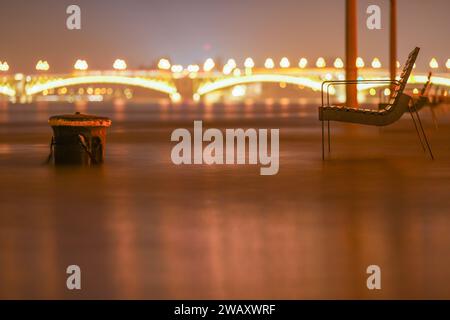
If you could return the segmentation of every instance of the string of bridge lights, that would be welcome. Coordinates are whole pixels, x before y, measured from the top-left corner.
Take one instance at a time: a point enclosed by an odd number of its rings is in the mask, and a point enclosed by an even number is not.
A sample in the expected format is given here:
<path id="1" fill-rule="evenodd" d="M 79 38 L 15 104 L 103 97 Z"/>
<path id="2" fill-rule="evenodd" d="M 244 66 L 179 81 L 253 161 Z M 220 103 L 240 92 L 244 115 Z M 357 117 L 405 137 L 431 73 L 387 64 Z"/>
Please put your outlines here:
<path id="1" fill-rule="evenodd" d="M 168 58 L 161 58 L 157 65 L 158 69 L 169 71 L 173 73 L 180 73 L 184 72 L 191 73 L 196 73 L 201 71 L 208 72 L 214 71 L 217 67 L 215 61 L 211 58 L 206 59 L 202 66 L 195 64 L 191 64 L 185 67 L 179 64 L 172 64 Z M 238 67 L 235 59 L 229 59 L 221 70 L 223 74 L 228 75 L 232 74 L 236 76 L 240 75 L 241 71 Z M 79 71 L 84 71 L 88 70 L 89 66 L 86 60 L 79 59 L 73 64 L 73 69 Z M 114 70 L 122 71 L 127 70 L 127 64 L 125 60 L 121 59 L 116 59 L 112 66 Z M 50 71 L 50 64 L 45 60 L 39 60 L 34 68 L 38 71 Z M 247 71 L 255 68 L 255 62 L 250 56 L 244 60 L 244 69 Z M 283 69 L 291 68 L 291 62 L 286 56 L 279 61 L 278 66 Z M 267 58 L 264 63 L 264 69 L 272 69 L 276 68 L 276 64 L 273 58 Z M 327 68 L 327 63 L 323 57 L 319 57 L 313 65 L 317 68 Z M 338 57 L 333 62 L 332 67 L 339 69 L 344 68 L 344 63 L 342 59 Z M 298 60 L 298 68 L 303 69 L 308 67 L 309 62 L 305 57 Z M 376 57 L 371 61 L 370 66 L 375 69 L 380 69 L 382 65 L 379 59 Z M 0 72 L 7 72 L 10 68 L 9 64 L 5 61 L 0 61 Z M 436 58 L 432 58 L 429 63 L 430 69 L 439 69 L 439 64 Z M 365 68 L 366 64 L 362 58 L 358 57 L 355 64 L 357 68 Z M 446 60 L 445 67 L 450 70 L 450 59 Z M 400 62 L 397 60 L 397 67 L 400 68 Z"/>

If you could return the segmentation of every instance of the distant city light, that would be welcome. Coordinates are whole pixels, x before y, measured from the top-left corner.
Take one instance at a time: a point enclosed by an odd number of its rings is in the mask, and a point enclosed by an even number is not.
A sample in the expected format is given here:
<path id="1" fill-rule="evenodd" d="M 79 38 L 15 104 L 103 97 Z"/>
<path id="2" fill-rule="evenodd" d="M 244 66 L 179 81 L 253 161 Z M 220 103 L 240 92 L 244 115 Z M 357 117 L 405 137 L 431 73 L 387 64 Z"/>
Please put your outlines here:
<path id="1" fill-rule="evenodd" d="M 322 68 L 326 67 L 326 63 L 323 57 L 319 57 L 316 62 L 316 67 L 318 68 Z"/>
<path id="2" fill-rule="evenodd" d="M 47 61 L 45 61 L 39 60 L 37 64 L 36 65 L 35 69 L 39 71 L 48 71 L 49 69 L 49 65 Z"/>
<path id="3" fill-rule="evenodd" d="M 187 68 L 188 72 L 192 73 L 196 73 L 200 71 L 200 66 L 195 64 L 189 64 Z"/>
<path id="4" fill-rule="evenodd" d="M 245 59 L 244 66 L 246 68 L 252 68 L 256 65 L 255 64 L 252 58 L 250 57 L 249 57 Z"/>
<path id="5" fill-rule="evenodd" d="M 232 96 L 235 97 L 241 97 L 245 95 L 246 93 L 246 86 L 242 85 L 238 85 L 238 86 L 233 87 L 232 92 Z"/>
<path id="6" fill-rule="evenodd" d="M 5 72 L 9 70 L 9 66 L 7 62 L 5 61 L 6 62 L 1 62 L 0 60 L 0 71 Z"/>
<path id="7" fill-rule="evenodd" d="M 280 67 L 283 68 L 288 68 L 290 67 L 290 63 L 287 57 L 283 57 L 280 61 Z"/>
<path id="8" fill-rule="evenodd" d="M 396 65 L 397 68 L 400 68 L 401 67 L 401 63 L 397 60 Z"/>
<path id="9" fill-rule="evenodd" d="M 275 65 L 273 59 L 271 58 L 267 58 L 265 61 L 264 65 L 266 69 L 273 69 Z"/>
<path id="10" fill-rule="evenodd" d="M 375 96 L 376 94 L 376 89 L 372 88 L 369 90 L 369 94 L 372 96 Z"/>
<path id="11" fill-rule="evenodd" d="M 429 64 L 430 68 L 435 69 L 436 69 L 440 66 L 439 65 L 437 61 L 436 58 L 432 58 Z"/>
<path id="12" fill-rule="evenodd" d="M 77 70 L 86 70 L 88 69 L 88 65 L 86 61 L 87 60 L 82 60 L 78 59 L 75 63 L 74 65 L 74 69 Z"/>
<path id="13" fill-rule="evenodd" d="M 413 89 L 413 94 L 416 95 L 419 93 L 419 90 L 416 88 Z"/>
<path id="14" fill-rule="evenodd" d="M 335 59 L 334 63 L 334 67 L 338 69 L 340 69 L 344 67 L 344 64 L 341 58 L 340 59 L 339 57 Z"/>
<path id="15" fill-rule="evenodd" d="M 121 59 L 116 59 L 113 65 L 113 68 L 117 70 L 125 70 L 127 69 L 127 65 L 125 61 Z"/>
<path id="16" fill-rule="evenodd" d="M 386 88 L 384 91 L 384 95 L 386 96 L 390 96 L 391 92 L 389 88 Z"/>
<path id="17" fill-rule="evenodd" d="M 205 62 L 203 66 L 203 69 L 205 72 L 209 72 L 213 70 L 215 66 L 215 63 L 213 59 L 212 58 L 208 58 Z"/>
<path id="18" fill-rule="evenodd" d="M 375 57 L 372 62 L 371 64 L 372 68 L 379 69 L 377 68 L 381 68 L 382 65 L 381 64 L 380 60 L 376 57 Z"/>
<path id="19" fill-rule="evenodd" d="M 300 68 L 304 68 L 306 67 L 308 62 L 306 58 L 301 58 L 299 61 L 299 66 Z"/>
<path id="20" fill-rule="evenodd" d="M 236 68 L 235 70 L 234 68 L 233 75 L 237 77 L 241 75 L 241 70 L 238 68 Z"/>
<path id="21" fill-rule="evenodd" d="M 232 69 L 236 68 L 237 66 L 236 61 L 234 59 L 230 58 L 230 60 L 229 58 L 226 64 L 227 65 Z"/>
<path id="22" fill-rule="evenodd" d="M 450 69 L 450 59 L 447 59 L 446 64 L 445 64 L 447 69 Z"/>
<path id="23" fill-rule="evenodd" d="M 231 65 L 227 64 L 225 64 L 223 68 L 223 73 L 226 75 L 232 74 L 230 73 L 233 71 L 233 67 Z"/>
<path id="24" fill-rule="evenodd" d="M 172 65 L 171 70 L 174 73 L 181 73 L 183 70 L 184 69 L 182 65 Z"/>
<path id="25" fill-rule="evenodd" d="M 171 64 L 169 60 L 164 58 L 161 58 L 158 63 L 158 68 L 162 70 L 170 70 L 171 68 Z"/>
<path id="26" fill-rule="evenodd" d="M 360 57 L 359 56 L 356 60 L 356 67 L 358 68 L 362 68 L 366 65 L 365 64 L 362 58 Z"/>

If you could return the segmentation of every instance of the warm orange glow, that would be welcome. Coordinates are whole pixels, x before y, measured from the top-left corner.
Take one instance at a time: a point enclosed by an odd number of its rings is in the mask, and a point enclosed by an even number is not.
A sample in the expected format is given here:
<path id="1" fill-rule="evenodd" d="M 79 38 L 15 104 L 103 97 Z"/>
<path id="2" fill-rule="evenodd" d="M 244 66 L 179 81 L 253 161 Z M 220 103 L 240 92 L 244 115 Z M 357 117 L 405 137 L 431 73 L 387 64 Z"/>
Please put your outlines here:
<path id="1" fill-rule="evenodd" d="M 74 65 L 74 69 L 77 70 L 86 70 L 88 69 L 88 65 L 86 61 L 87 60 L 82 60 L 78 59 L 75 63 Z"/>
<path id="2" fill-rule="evenodd" d="M 49 65 L 47 61 L 45 61 L 39 60 L 37 64 L 36 65 L 35 69 L 39 71 L 48 71 L 49 69 Z"/>
<path id="3" fill-rule="evenodd" d="M 340 69 L 344 67 L 344 64 L 341 58 L 338 57 L 334 62 L 334 67 L 338 69 Z"/>
<path id="4" fill-rule="evenodd" d="M 203 66 L 203 69 L 205 72 L 209 72 L 213 70 L 215 66 L 215 63 L 213 59 L 212 58 L 208 58 L 205 62 Z"/>
<path id="5" fill-rule="evenodd" d="M 273 69 L 275 65 L 273 59 L 271 58 L 267 58 L 264 64 L 265 68 L 269 69 Z"/>
<path id="6" fill-rule="evenodd" d="M 119 70 L 125 70 L 127 69 L 127 65 L 125 61 L 121 59 L 116 59 L 114 62 L 113 67 L 114 69 Z"/>
<path id="7" fill-rule="evenodd" d="M 380 60 L 376 57 L 375 57 L 372 62 L 371 64 L 372 68 L 379 69 L 377 68 L 381 68 L 382 65 L 381 64 Z"/>
<path id="8" fill-rule="evenodd" d="M 430 68 L 435 69 L 436 69 L 440 66 L 439 65 L 437 61 L 436 58 L 432 58 L 429 64 Z"/>
<path id="9" fill-rule="evenodd" d="M 299 61 L 299 66 L 300 68 L 304 68 L 306 67 L 308 62 L 306 58 L 301 58 Z"/>
<path id="10" fill-rule="evenodd" d="M 363 68 L 365 65 L 364 60 L 360 57 L 359 56 L 356 60 L 356 67 L 359 68 Z"/>
<path id="11" fill-rule="evenodd" d="M 171 64 L 169 60 L 164 58 L 161 58 L 158 63 L 158 68 L 162 70 L 170 70 L 171 68 Z"/>
<path id="12" fill-rule="evenodd" d="M 287 57 L 283 57 L 280 61 L 280 67 L 283 68 L 288 68 L 290 67 L 290 63 Z"/>
<path id="13" fill-rule="evenodd" d="M 319 57 L 316 62 L 316 67 L 318 68 L 322 68 L 326 67 L 326 63 L 323 57 Z"/>
<path id="14" fill-rule="evenodd" d="M 256 65 L 255 64 L 252 58 L 251 57 L 247 57 L 249 58 L 246 58 L 244 64 L 245 68 L 252 68 Z"/>

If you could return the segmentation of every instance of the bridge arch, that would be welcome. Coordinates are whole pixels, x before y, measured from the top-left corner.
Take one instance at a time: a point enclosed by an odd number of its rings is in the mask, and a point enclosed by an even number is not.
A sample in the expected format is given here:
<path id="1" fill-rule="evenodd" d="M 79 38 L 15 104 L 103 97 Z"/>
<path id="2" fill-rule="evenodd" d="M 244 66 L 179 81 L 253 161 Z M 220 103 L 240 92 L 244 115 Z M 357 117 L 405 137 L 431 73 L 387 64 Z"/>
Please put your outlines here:
<path id="1" fill-rule="evenodd" d="M 199 86 L 196 93 L 200 96 L 219 90 L 234 86 L 239 85 L 254 83 L 284 83 L 298 85 L 310 88 L 314 90 L 321 91 L 321 82 L 312 80 L 308 78 L 304 77 L 291 76 L 287 75 L 273 74 L 255 74 L 253 75 L 248 75 L 235 77 L 225 78 L 210 82 L 207 82 Z M 335 90 L 330 90 L 333 95 Z"/>
<path id="2" fill-rule="evenodd" d="M 34 95 L 43 91 L 63 87 L 79 85 L 100 83 L 105 84 L 115 84 L 135 86 L 157 91 L 165 93 L 171 96 L 179 95 L 176 86 L 167 81 L 162 81 L 137 77 L 133 77 L 114 75 L 88 75 L 84 76 L 76 76 L 68 78 L 63 78 L 52 80 L 42 83 L 38 83 L 30 85 L 25 89 L 27 95 Z"/>

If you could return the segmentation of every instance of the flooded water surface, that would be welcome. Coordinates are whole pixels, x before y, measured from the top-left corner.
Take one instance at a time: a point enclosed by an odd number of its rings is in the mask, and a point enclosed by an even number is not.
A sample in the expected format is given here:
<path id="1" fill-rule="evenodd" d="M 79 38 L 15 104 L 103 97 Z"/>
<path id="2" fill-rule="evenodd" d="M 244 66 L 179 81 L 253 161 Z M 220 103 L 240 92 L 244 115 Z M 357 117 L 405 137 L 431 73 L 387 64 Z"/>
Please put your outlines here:
<path id="1" fill-rule="evenodd" d="M 420 112 L 437 160 L 431 162 L 420 146 L 408 114 L 397 123 L 384 129 L 332 124 L 332 158 L 324 162 L 321 158 L 321 128 L 315 105 L 216 105 L 212 106 L 120 105 L 102 103 L 89 105 L 80 111 L 110 117 L 114 123 L 108 131 L 105 163 L 101 167 L 83 168 L 61 168 L 45 164 L 52 132 L 46 121 L 51 115 L 72 113 L 77 109 L 71 104 L 0 105 L 0 298 L 45 299 L 49 298 L 242 299 L 363 298 L 450 298 L 450 116 L 443 105 L 438 111 L 438 129 L 434 125 L 427 108 Z M 280 128 L 280 170 L 276 176 L 260 176 L 258 165 L 174 165 L 169 157 L 174 144 L 169 137 L 176 128 L 193 129 L 193 120 L 203 120 L 204 128 Z M 66 289 L 66 266 L 79 265 L 82 271 L 82 290 L 75 292 Z M 377 264 L 382 269 L 382 291 L 369 291 L 366 286 L 366 267 Z"/>

